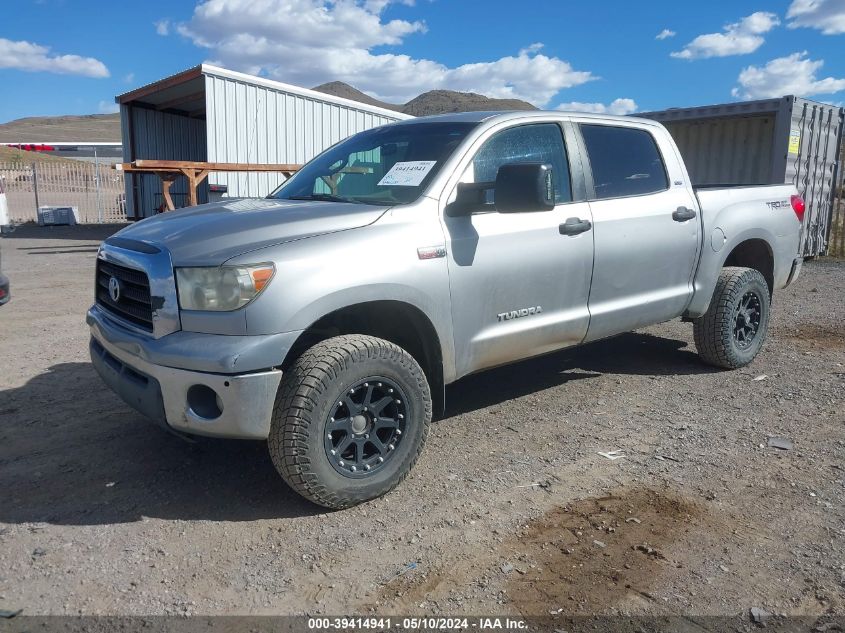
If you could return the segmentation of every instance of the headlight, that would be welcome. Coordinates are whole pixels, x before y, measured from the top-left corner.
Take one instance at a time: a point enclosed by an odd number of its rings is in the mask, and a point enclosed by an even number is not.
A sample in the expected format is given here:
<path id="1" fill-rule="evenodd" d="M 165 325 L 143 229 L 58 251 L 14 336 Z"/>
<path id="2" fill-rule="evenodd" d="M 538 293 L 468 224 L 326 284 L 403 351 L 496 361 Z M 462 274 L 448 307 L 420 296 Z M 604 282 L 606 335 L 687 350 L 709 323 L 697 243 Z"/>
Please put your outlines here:
<path id="1" fill-rule="evenodd" d="M 274 275 L 275 269 L 273 264 L 258 264 L 260 265 L 189 268 L 176 268 L 176 276 L 180 307 L 185 310 L 224 311 L 231 311 L 242 307 L 255 298 L 269 283 Z"/>

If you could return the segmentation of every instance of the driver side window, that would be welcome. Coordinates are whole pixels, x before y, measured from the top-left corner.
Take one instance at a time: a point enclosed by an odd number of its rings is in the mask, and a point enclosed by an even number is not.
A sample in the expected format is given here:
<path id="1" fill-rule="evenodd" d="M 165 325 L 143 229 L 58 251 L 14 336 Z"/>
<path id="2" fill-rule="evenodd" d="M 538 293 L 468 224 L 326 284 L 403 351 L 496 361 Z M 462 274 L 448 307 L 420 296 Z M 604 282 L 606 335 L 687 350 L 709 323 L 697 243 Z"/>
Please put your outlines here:
<path id="1" fill-rule="evenodd" d="M 571 185 L 567 159 L 561 126 L 553 123 L 544 123 L 519 126 L 504 130 L 496 134 L 486 141 L 474 158 L 469 171 L 461 181 L 478 183 L 495 181 L 499 166 L 511 163 L 542 163 L 551 165 L 555 192 L 555 200 L 558 204 L 572 201 Z M 492 189 L 488 194 L 488 202 L 492 202 Z"/>

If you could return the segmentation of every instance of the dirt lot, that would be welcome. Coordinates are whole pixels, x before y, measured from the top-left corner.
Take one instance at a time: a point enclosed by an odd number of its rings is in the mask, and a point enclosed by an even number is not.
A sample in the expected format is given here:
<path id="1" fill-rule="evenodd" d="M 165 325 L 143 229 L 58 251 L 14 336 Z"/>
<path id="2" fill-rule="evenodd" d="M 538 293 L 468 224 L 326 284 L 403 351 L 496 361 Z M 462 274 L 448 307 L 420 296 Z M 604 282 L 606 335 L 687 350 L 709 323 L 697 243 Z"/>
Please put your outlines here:
<path id="1" fill-rule="evenodd" d="M 25 614 L 163 614 L 422 613 L 575 614 L 740 614 L 755 606 L 777 613 L 816 615 L 845 613 L 845 261 L 811 262 L 793 287 L 776 295 L 771 337 L 753 366 L 734 372 L 713 371 L 696 359 L 690 325 L 674 322 L 466 379 L 448 390 L 448 414 L 435 424 L 426 452 L 407 481 L 388 497 L 347 511 L 328 513 L 300 499 L 276 476 L 263 443 L 211 441 L 190 444 L 155 429 L 104 388 L 88 362 L 84 313 L 91 300 L 97 232 L 83 229 L 21 230 L 1 241 L 3 269 L 13 282 L 13 301 L 0 312 L 0 609 L 24 609 Z M 771 435 L 794 440 L 792 451 L 766 447 Z M 597 452 L 620 450 L 625 457 L 611 461 Z"/>

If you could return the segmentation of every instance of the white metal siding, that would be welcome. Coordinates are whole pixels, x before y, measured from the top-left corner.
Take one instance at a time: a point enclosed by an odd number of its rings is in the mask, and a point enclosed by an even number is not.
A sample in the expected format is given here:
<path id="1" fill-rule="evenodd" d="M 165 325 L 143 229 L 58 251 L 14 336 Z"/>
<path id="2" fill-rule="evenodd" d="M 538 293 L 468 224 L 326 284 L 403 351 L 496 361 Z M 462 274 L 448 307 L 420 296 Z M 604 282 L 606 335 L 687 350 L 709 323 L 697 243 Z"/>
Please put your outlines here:
<path id="1" fill-rule="evenodd" d="M 124 161 L 148 159 L 206 161 L 206 128 L 205 121 L 146 108 L 121 105 L 121 120 Z M 153 215 L 163 202 L 161 179 L 155 174 L 126 174 L 126 196 L 127 216 L 141 218 Z M 170 188 L 176 206 L 185 206 L 188 188 L 186 178 L 178 178 Z M 208 186 L 204 183 L 198 190 L 199 203 L 206 202 L 208 197 Z M 133 185 L 137 189 L 138 211 L 134 207 Z M 131 113 L 133 130 L 130 135 L 129 114 Z M 130 142 L 130 136 L 134 137 L 134 154 Z"/>
<path id="2" fill-rule="evenodd" d="M 393 117 L 381 112 L 369 112 L 365 109 L 326 101 L 263 85 L 256 85 L 230 78 L 206 74 L 206 119 L 208 160 L 214 162 L 303 164 L 328 147 L 353 134 L 404 118 L 400 115 Z M 284 181 L 284 176 L 274 173 L 230 173 L 210 173 L 210 183 L 227 185 L 230 197 L 264 197 Z"/>

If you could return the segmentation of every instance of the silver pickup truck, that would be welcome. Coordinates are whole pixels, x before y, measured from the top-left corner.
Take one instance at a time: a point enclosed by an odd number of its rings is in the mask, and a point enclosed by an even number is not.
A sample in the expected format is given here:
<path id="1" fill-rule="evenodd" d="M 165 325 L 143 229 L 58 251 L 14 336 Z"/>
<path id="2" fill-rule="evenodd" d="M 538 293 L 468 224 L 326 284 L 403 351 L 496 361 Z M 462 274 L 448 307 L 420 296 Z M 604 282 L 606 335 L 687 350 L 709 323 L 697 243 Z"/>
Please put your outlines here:
<path id="1" fill-rule="evenodd" d="M 693 323 L 695 343 L 704 362 L 728 369 L 751 363 L 766 337 L 772 291 L 789 285 L 800 271 L 799 238 L 804 208 L 792 185 L 693 188 L 673 139 L 659 123 L 641 119 L 556 112 L 456 114 L 408 120 L 363 132 L 340 142 L 311 161 L 265 200 L 228 200 L 159 215 L 127 227 L 103 243 L 96 261 L 96 303 L 88 313 L 91 359 L 104 381 L 130 405 L 175 433 L 268 440 L 271 459 L 288 485 L 317 504 L 341 509 L 387 493 L 407 475 L 422 451 L 432 416 L 444 408 L 444 386 L 474 372 L 681 317 Z"/>

